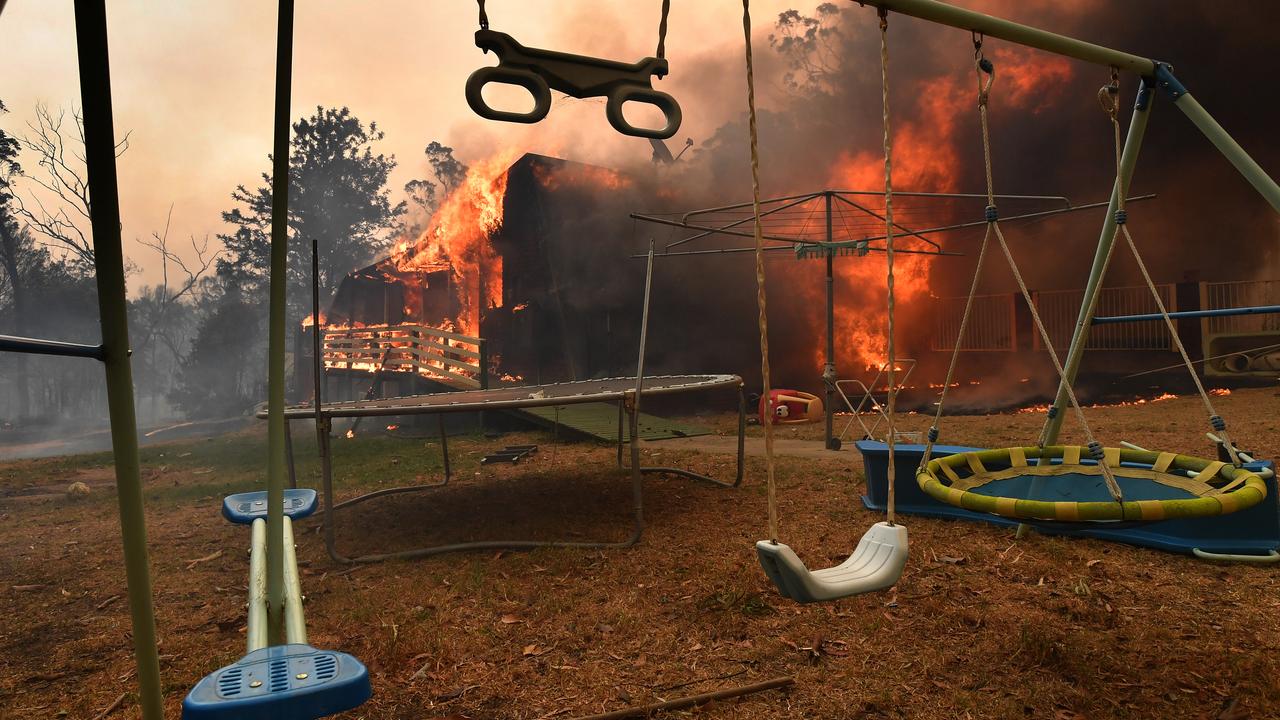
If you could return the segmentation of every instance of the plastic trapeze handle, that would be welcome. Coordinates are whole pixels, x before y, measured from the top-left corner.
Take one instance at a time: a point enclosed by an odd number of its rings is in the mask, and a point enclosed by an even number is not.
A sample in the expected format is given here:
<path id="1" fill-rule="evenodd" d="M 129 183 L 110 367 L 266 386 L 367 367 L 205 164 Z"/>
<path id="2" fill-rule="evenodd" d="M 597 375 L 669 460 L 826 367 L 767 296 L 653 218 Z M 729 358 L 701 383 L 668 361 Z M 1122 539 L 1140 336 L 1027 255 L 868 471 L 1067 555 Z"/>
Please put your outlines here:
<path id="1" fill-rule="evenodd" d="M 477 115 L 490 120 L 532 124 L 543 120 L 550 111 L 552 100 L 548 83 L 539 75 L 531 71 L 515 68 L 497 66 L 477 69 L 469 77 L 465 86 L 465 96 L 468 104 Z M 491 83 L 513 85 L 526 89 L 534 99 L 534 108 L 526 113 L 513 112 L 494 109 L 485 102 L 482 92 L 485 85 Z"/>

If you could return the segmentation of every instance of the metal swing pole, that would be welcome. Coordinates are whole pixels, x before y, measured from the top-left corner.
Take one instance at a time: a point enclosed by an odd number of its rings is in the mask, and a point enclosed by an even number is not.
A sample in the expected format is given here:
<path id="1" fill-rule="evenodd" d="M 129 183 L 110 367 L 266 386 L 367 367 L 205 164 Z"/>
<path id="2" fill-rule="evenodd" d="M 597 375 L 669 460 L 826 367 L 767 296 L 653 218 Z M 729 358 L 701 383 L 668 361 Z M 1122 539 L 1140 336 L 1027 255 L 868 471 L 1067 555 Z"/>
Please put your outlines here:
<path id="1" fill-rule="evenodd" d="M 287 252 L 288 246 L 289 134 L 294 0 L 280 0 L 277 33 L 276 84 L 274 123 L 269 304 L 268 390 L 267 569 L 268 639 L 271 645 L 280 644 L 284 618 L 285 590 L 285 535 L 283 507 L 286 470 L 284 439 L 287 428 L 284 417 L 284 370 Z"/>
<path id="2" fill-rule="evenodd" d="M 1068 388 L 1077 376 L 1087 342 L 1095 308 L 1094 296 L 1101 292 L 1102 280 L 1118 229 L 1116 218 L 1121 193 L 1128 193 L 1150 115 L 1153 92 L 1144 79 L 1140 84 L 1121 157 L 1117 180 L 1114 184 L 1078 317 L 1064 364 L 1064 376 L 1061 380 L 1042 433 L 1045 446 L 1056 444 L 1066 414 L 1061 411 L 1068 404 Z"/>
<path id="3" fill-rule="evenodd" d="M 92 198 L 91 224 L 102 340 L 100 359 L 104 362 L 118 499 L 133 641 L 140 691 L 139 700 L 144 720 L 162 720 L 163 707 L 142 490 L 128 333 L 125 278 L 124 274 L 111 95 L 105 0 L 77 0 L 74 7 L 78 61 L 83 113 L 85 154 L 89 191 Z"/>

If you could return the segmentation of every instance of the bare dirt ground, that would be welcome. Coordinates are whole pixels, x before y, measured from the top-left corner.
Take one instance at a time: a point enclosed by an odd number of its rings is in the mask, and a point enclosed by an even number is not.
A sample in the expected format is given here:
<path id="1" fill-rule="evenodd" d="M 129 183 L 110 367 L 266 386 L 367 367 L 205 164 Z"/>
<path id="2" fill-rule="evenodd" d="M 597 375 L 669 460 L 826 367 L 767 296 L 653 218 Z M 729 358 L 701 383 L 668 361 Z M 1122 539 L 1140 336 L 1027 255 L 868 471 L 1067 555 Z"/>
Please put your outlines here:
<path id="1" fill-rule="evenodd" d="M 1032 535 L 1016 542 L 1010 530 L 987 525 L 907 517 L 912 559 L 892 591 L 803 607 L 777 597 L 757 566 L 752 545 L 766 533 L 762 458 L 750 457 L 745 486 L 734 491 L 667 477 L 646 479 L 647 532 L 635 549 L 460 554 L 347 569 L 327 559 L 314 518 L 299 524 L 299 551 L 312 645 L 352 652 L 369 667 L 376 695 L 351 718 L 568 718 L 790 674 L 796 686 L 683 713 L 715 718 L 1280 718 L 1280 568 L 1204 563 L 1188 557 L 1094 541 Z M 9 462 L 0 471 L 0 718 L 93 718 L 127 693 L 110 718 L 138 717 L 111 466 L 106 454 Z M 243 654 L 247 530 L 226 524 L 217 513 L 221 494 L 260 486 L 264 434 L 255 429 L 214 439 L 157 445 L 143 450 L 162 668 L 169 714 L 178 718 L 182 696 L 199 678 Z M 338 541 L 348 551 L 404 548 L 427 542 L 500 537 L 624 538 L 629 528 L 629 487 L 608 446 L 551 443 L 548 433 L 451 439 L 457 481 L 446 489 L 373 501 L 343 514 Z M 841 561 L 877 516 L 861 508 L 862 470 L 855 454 L 841 452 L 828 459 L 783 456 L 778 460 L 783 538 L 813 567 Z M 437 476 L 441 459 L 436 441 L 369 434 L 337 442 L 337 477 L 342 496 Z M 1195 398 L 1090 410 L 1096 433 L 1111 445 L 1126 439 L 1149 447 L 1208 453 L 1205 414 Z M 1242 444 L 1263 457 L 1280 457 L 1280 402 L 1274 387 L 1214 398 Z M 943 442 L 996 446 L 1031 443 L 1041 414 L 951 417 L 944 425 Z M 651 445 L 648 459 L 729 476 L 732 457 Z M 525 441 L 540 444 L 539 454 L 517 466 L 480 466 L 482 452 Z M 302 485 L 316 483 L 313 438 L 299 426 L 295 436 Z M 75 479 L 91 485 L 89 497 L 69 501 L 62 491 Z M 734 415 L 695 418 L 729 434 Z M 785 437 L 818 438 L 818 427 L 784 429 Z M 926 417 L 903 416 L 907 430 L 923 430 Z"/>

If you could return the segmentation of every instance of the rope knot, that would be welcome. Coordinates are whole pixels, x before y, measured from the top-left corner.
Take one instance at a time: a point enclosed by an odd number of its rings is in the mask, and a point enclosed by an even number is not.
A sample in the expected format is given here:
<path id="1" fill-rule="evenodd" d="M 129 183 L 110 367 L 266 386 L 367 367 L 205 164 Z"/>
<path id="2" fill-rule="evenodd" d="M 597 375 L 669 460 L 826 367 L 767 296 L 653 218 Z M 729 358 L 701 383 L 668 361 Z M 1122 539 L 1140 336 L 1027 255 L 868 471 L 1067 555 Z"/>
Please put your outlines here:
<path id="1" fill-rule="evenodd" d="M 1059 408 L 1055 405 L 1051 405 L 1047 412 L 1047 416 L 1049 419 L 1053 419 L 1057 416 Z"/>
<path id="2" fill-rule="evenodd" d="M 1210 422 L 1213 429 L 1219 432 L 1222 432 L 1226 430 L 1226 424 L 1222 417 L 1215 414 L 1210 417 Z"/>
<path id="3" fill-rule="evenodd" d="M 997 206 L 993 205 L 988 205 L 984 210 L 984 218 L 987 223 L 993 223 L 998 221 L 999 218 Z"/>
<path id="4" fill-rule="evenodd" d="M 928 441 L 931 443 L 935 443 L 938 439 L 940 434 L 938 426 L 931 426 L 928 431 Z"/>
<path id="5" fill-rule="evenodd" d="M 1116 225 L 1122 225 L 1126 224 L 1127 220 L 1127 211 L 1122 209 L 1116 211 L 1114 216 L 1114 220 Z"/>
<path id="6" fill-rule="evenodd" d="M 1104 462 L 1105 458 L 1105 452 L 1101 443 L 1095 440 L 1091 440 L 1088 444 L 1089 454 L 1094 459 L 1100 464 Z"/>

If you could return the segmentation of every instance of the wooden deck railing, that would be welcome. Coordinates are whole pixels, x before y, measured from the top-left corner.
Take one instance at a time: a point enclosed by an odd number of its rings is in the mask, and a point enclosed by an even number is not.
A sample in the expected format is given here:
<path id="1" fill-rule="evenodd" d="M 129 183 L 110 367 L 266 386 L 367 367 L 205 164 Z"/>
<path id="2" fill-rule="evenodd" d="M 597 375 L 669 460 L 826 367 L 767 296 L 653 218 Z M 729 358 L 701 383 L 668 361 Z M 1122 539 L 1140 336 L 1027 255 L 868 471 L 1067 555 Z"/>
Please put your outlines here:
<path id="1" fill-rule="evenodd" d="M 479 338 L 420 325 L 396 325 L 325 330 L 323 341 L 323 355 L 325 367 L 331 369 L 363 370 L 371 373 L 384 372 L 405 372 L 414 373 L 459 387 L 471 389 L 487 387 L 485 342 Z"/>

